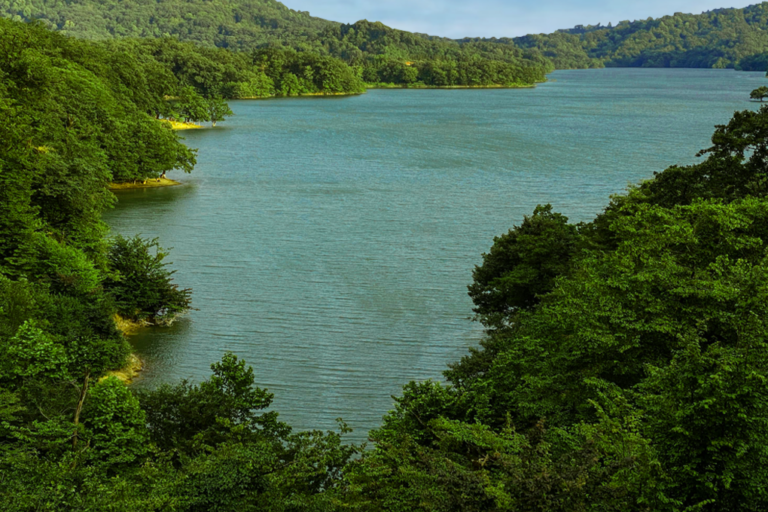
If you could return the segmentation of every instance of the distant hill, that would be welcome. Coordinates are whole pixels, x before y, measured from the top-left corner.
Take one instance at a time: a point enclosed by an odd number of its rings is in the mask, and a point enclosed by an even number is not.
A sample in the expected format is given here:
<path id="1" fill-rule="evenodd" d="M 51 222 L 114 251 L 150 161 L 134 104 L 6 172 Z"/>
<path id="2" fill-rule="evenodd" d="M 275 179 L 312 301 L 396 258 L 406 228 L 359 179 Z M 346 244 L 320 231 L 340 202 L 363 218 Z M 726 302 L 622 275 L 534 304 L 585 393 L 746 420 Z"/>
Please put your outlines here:
<path id="1" fill-rule="evenodd" d="M 768 1 L 741 9 L 718 9 L 697 15 L 677 13 L 657 19 L 634 21 L 624 21 L 615 26 L 580 26 L 546 35 L 542 34 L 515 38 L 511 42 L 523 48 L 537 49 L 552 60 L 558 69 L 600 67 L 667 67 L 732 68 L 765 71 L 768 66 Z"/>
<path id="2" fill-rule="evenodd" d="M 78 38 L 94 40 L 116 38 L 154 38 L 175 36 L 182 40 L 209 46 L 237 48 L 251 48 L 277 40 L 289 39 L 296 42 L 313 38 L 325 28 L 339 24 L 309 16 L 307 12 L 295 11 L 274 0 L 66 0 L 0 0 L 0 15 L 19 21 L 41 20 L 47 27 Z"/>
<path id="3" fill-rule="evenodd" d="M 517 68 L 536 67 L 538 73 L 542 70 L 617 66 L 733 68 L 764 71 L 768 65 L 768 2 L 741 9 L 720 9 L 696 15 L 677 13 L 657 19 L 622 22 L 615 26 L 581 26 L 548 34 L 529 35 L 516 38 L 468 39 L 455 40 L 396 30 L 379 23 L 360 21 L 354 24 L 343 24 L 310 16 L 309 12 L 295 11 L 273 0 L 0 0 L 0 15 L 21 21 L 38 20 L 50 28 L 84 39 L 141 38 L 171 37 L 205 46 L 245 50 L 268 47 L 288 47 L 301 51 L 313 51 L 343 59 L 352 65 L 377 69 L 377 77 L 403 74 L 408 70 L 396 70 L 389 74 L 382 72 L 382 59 L 401 62 L 447 60 L 458 62 L 476 59 L 505 62 Z"/>
<path id="4" fill-rule="evenodd" d="M 119 38 L 150 38 L 171 37 L 205 46 L 247 50 L 272 46 L 287 46 L 299 50 L 309 50 L 338 57 L 354 64 L 369 56 L 377 56 L 408 61 L 441 58 L 454 60 L 478 57 L 518 64 L 523 60 L 534 60 L 531 65 L 552 67 L 537 51 L 524 50 L 511 45 L 499 45 L 487 42 L 462 42 L 392 29 L 380 23 L 361 21 L 349 26 L 313 17 L 307 12 L 293 10 L 274 0 L 0 0 L 0 15 L 19 21 L 38 20 L 49 28 L 80 38 L 93 40 Z"/>

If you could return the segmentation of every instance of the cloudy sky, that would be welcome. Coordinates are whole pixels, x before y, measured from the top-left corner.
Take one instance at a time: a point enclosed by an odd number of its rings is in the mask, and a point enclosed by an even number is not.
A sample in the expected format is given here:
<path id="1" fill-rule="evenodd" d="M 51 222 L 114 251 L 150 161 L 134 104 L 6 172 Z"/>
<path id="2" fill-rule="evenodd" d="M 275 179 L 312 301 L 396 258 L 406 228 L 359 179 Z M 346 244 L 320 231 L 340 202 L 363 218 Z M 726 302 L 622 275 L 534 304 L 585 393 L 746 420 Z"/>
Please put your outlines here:
<path id="1" fill-rule="evenodd" d="M 534 33 L 551 32 L 557 29 L 572 27 L 577 24 L 616 23 L 620 21 L 658 17 L 676 12 L 697 13 L 723 7 L 742 7 L 760 1 L 744 2 L 737 0 L 496 0 L 281 0 L 290 8 L 309 12 L 314 16 L 346 23 L 351 23 L 361 19 L 380 21 L 395 28 L 454 38 L 469 37 L 511 37 Z"/>

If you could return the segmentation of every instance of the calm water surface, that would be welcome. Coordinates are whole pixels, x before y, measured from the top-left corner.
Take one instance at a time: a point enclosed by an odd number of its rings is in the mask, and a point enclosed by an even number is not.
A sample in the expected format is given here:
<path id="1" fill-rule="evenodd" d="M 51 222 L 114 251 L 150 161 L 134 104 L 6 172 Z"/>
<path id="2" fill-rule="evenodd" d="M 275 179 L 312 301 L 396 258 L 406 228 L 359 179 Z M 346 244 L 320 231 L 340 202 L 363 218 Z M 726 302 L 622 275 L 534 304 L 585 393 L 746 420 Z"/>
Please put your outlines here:
<path id="1" fill-rule="evenodd" d="M 765 83 L 764 74 L 714 70 L 608 70 L 554 72 L 550 82 L 531 90 L 376 90 L 359 97 L 233 102 L 234 117 L 214 129 L 186 132 L 187 143 L 199 149 L 198 166 L 180 187 L 119 193 L 119 205 L 106 217 L 115 232 L 157 237 L 172 250 L 178 284 L 193 288 L 196 310 L 170 328 L 148 330 L 132 340 L 148 366 L 137 386 L 152 386 L 185 378 L 202 380 L 225 351 L 233 351 L 253 365 L 260 385 L 276 393 L 275 408 L 297 428 L 333 428 L 339 416 L 356 429 L 354 440 L 362 440 L 392 406 L 392 398 L 408 380 L 439 378 L 446 364 L 459 358 L 483 336 L 479 325 L 470 321 L 471 303 L 465 292 L 474 267 L 495 236 L 509 229 L 540 203 L 551 203 L 574 221 L 589 220 L 606 204 L 609 195 L 672 164 L 695 162 L 694 153 L 707 146 L 714 125 L 726 122 L 735 110 L 755 107 L 746 101 L 751 90 Z"/>

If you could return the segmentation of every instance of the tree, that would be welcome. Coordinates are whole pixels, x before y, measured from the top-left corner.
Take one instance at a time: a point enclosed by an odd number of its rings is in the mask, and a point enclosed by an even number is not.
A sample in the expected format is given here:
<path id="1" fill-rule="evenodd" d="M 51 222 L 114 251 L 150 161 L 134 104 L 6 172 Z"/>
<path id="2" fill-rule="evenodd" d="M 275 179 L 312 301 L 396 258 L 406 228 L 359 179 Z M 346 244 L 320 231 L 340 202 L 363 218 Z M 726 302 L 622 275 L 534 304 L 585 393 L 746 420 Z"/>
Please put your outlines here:
<path id="1" fill-rule="evenodd" d="M 117 311 L 124 317 L 138 321 L 146 319 L 156 323 L 164 323 L 172 321 L 175 316 L 189 309 L 191 290 L 181 289 L 171 281 L 174 271 L 168 270 L 169 263 L 164 261 L 168 255 L 156 239 L 149 240 L 136 236 L 129 239 L 119 235 L 114 240 L 106 256 L 110 274 L 102 285 L 114 300 Z"/>
<path id="2" fill-rule="evenodd" d="M 768 387 L 768 347 L 761 338 L 741 339 L 740 346 L 727 346 L 723 343 L 710 344 L 697 340 L 686 340 L 667 366 L 649 368 L 649 377 L 641 386 L 640 402 L 646 411 L 645 430 L 654 443 L 661 463 L 670 477 L 666 495 L 690 507 L 707 504 L 705 509 L 714 511 L 757 510 L 767 501 L 768 495 L 763 483 L 768 476 L 766 465 L 768 461 Z"/>
<path id="3" fill-rule="evenodd" d="M 760 100 L 762 103 L 764 100 L 764 98 L 768 97 L 768 86 L 761 86 L 750 93 L 750 99 Z"/>
<path id="4" fill-rule="evenodd" d="M 272 403 L 273 395 L 266 390 L 256 387 L 253 370 L 231 353 L 226 353 L 221 361 L 212 365 L 213 376 L 198 385 L 183 382 L 174 386 L 165 385 L 154 391 L 138 391 L 138 397 L 146 416 L 152 442 L 185 468 L 182 476 L 172 491 L 174 498 L 185 505 L 184 510 L 214 510 L 231 511 L 247 509 L 271 511 L 306 510 L 333 510 L 332 503 L 342 490 L 341 471 L 353 456 L 361 451 L 359 447 L 343 443 L 341 435 L 349 431 L 342 422 L 340 433 L 316 431 L 293 433 L 289 425 L 279 421 L 276 411 L 265 411 Z"/>
<path id="5" fill-rule="evenodd" d="M 114 377 L 108 377 L 95 385 L 89 392 L 89 402 L 83 413 L 86 430 L 85 434 L 90 444 L 89 459 L 104 468 L 113 472 L 118 471 L 120 466 L 137 464 L 149 450 L 145 414 L 140 408 L 138 400 L 128 389 L 124 383 Z"/>
<path id="6" fill-rule="evenodd" d="M 178 100 L 176 106 L 179 113 L 185 120 L 185 122 L 191 122 L 209 121 L 210 117 L 208 103 L 192 86 L 183 86 L 178 93 Z"/>
<path id="7" fill-rule="evenodd" d="M 495 325 L 480 347 L 444 372 L 449 384 L 410 383 L 381 427 L 370 434 L 377 446 L 348 470 L 351 502 L 361 509 L 466 510 L 670 510 L 755 510 L 766 502 L 768 395 L 764 392 L 768 374 L 768 251 L 768 206 L 763 185 L 767 158 L 766 108 L 756 111 L 737 112 L 728 124 L 717 127 L 705 162 L 694 166 L 670 168 L 614 200 L 603 215 L 574 231 L 574 248 L 563 255 L 566 264 L 532 306 L 509 308 L 521 298 L 530 298 L 525 280 L 515 279 L 507 297 L 499 277 L 522 265 L 524 255 L 536 254 L 549 261 L 545 234 L 559 231 L 567 222 L 543 223 L 547 228 L 526 240 L 521 225 L 497 241 L 477 273 L 488 271 L 489 280 L 475 281 L 484 305 L 507 321 Z"/>
<path id="8" fill-rule="evenodd" d="M 483 255 L 483 263 L 473 270 L 473 284 L 469 286 L 469 294 L 475 305 L 474 310 L 480 320 L 487 326 L 500 326 L 508 322 L 514 312 L 521 309 L 528 309 L 537 304 L 541 296 L 551 291 L 555 279 L 567 270 L 576 245 L 577 227 L 569 224 L 567 217 L 552 211 L 552 205 L 538 205 L 530 217 L 526 216 L 520 226 L 516 226 L 506 234 L 496 238 L 489 253 Z"/>
<path id="9" fill-rule="evenodd" d="M 209 117 L 214 127 L 218 121 L 223 121 L 226 117 L 234 115 L 226 102 L 220 97 L 215 97 L 207 100 Z"/>
<path id="10" fill-rule="evenodd" d="M 212 365 L 213 376 L 197 386 L 184 381 L 174 386 L 165 385 L 153 391 L 139 393 L 142 409 L 146 411 L 149 430 L 153 441 L 164 450 L 176 449 L 192 453 L 204 446 L 216 447 L 222 443 L 254 439 L 278 442 L 280 438 L 290 432 L 290 428 L 277 420 L 276 412 L 260 412 L 272 403 L 273 395 L 255 386 L 253 369 L 229 352 L 218 362 Z"/>

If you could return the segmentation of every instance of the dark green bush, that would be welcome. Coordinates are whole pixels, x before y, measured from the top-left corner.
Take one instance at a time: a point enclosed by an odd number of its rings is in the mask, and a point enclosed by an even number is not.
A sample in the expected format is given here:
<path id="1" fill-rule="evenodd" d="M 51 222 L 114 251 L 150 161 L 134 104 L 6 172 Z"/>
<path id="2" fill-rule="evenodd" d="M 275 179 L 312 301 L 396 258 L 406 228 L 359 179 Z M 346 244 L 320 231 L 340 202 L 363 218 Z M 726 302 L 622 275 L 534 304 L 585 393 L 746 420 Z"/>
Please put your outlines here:
<path id="1" fill-rule="evenodd" d="M 139 235 L 128 239 L 118 234 L 108 252 L 108 263 L 111 274 L 104 282 L 105 289 L 112 295 L 119 314 L 133 320 L 147 320 L 157 323 L 167 322 L 177 315 L 189 309 L 191 289 L 181 289 L 171 281 L 174 272 L 167 268 L 169 264 L 163 260 L 169 255 L 159 244 L 157 239 L 143 239 Z"/>

